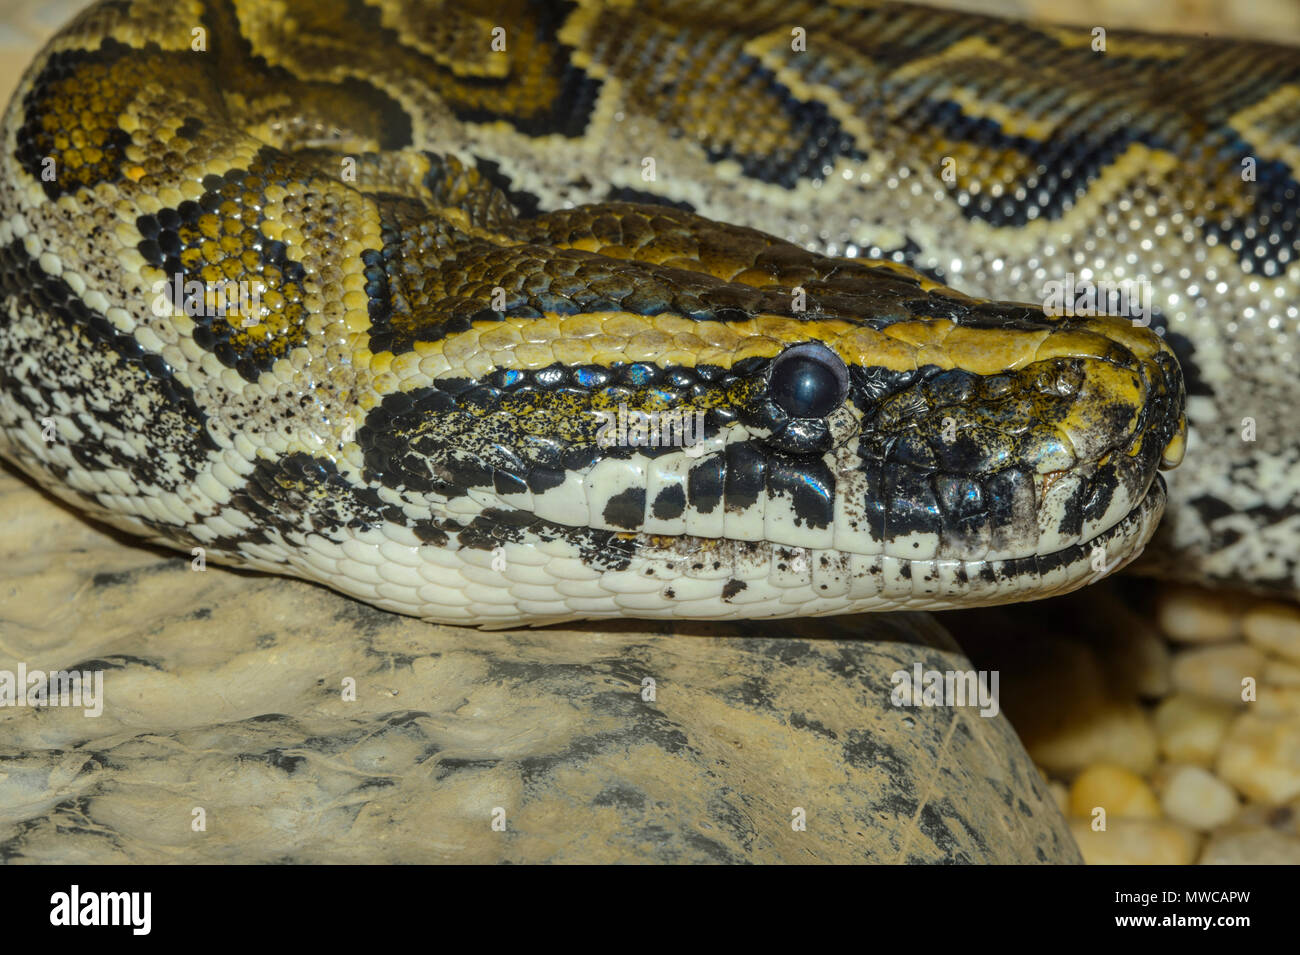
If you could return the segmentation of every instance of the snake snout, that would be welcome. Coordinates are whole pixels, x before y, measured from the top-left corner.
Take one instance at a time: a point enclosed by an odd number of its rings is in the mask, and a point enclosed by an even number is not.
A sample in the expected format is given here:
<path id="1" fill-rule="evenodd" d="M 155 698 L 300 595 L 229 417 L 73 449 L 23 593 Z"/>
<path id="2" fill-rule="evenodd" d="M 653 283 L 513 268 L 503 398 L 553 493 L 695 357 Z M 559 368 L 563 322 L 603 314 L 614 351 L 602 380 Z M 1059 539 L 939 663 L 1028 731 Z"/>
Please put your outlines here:
<path id="1" fill-rule="evenodd" d="M 1183 386 L 1175 356 L 1156 334 L 1119 319 L 1099 318 L 1034 321 L 1022 315 L 992 332 L 1001 336 L 1002 349 L 969 349 L 961 333 L 949 333 L 943 346 L 930 352 L 936 363 L 908 378 L 869 369 L 860 373 L 863 417 L 859 452 L 867 463 L 867 513 L 879 513 L 870 526 L 881 538 L 885 553 L 917 560 L 958 560 L 989 568 L 999 563 L 1041 559 L 1071 564 L 1071 574 L 1089 562 L 1093 545 L 1105 546 L 1108 566 L 1132 559 L 1158 516 L 1164 492 L 1156 471 L 1177 465 L 1186 441 Z"/>
<path id="2" fill-rule="evenodd" d="M 1161 465 L 1161 470 L 1170 470 L 1181 464 L 1186 450 L 1187 434 L 1187 424 L 1185 415 L 1181 415 L 1175 433 L 1162 452 Z"/>

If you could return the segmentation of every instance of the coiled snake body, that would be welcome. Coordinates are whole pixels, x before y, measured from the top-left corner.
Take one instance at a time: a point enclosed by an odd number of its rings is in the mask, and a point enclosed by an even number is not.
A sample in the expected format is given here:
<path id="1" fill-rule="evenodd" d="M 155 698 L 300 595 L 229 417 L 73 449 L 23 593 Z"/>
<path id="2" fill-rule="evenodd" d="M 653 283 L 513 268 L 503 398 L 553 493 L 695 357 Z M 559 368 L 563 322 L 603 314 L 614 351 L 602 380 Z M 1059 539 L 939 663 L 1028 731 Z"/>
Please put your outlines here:
<path id="1" fill-rule="evenodd" d="M 0 451 L 60 496 L 123 528 L 211 558 L 311 578 L 385 608 L 445 621 L 499 625 L 604 616 L 758 617 L 996 603 L 1068 591 L 1133 559 L 1153 532 L 1166 496 L 1156 468 L 1176 464 L 1159 562 L 1184 576 L 1293 590 L 1299 573 L 1296 433 L 1276 416 L 1295 403 L 1300 57 L 1279 47 L 1091 31 L 1039 27 L 889 4 L 411 3 L 400 0 L 106 0 L 77 17 L 34 62 L 5 114 L 0 167 Z M 1046 287 L 1115 287 L 1129 279 L 1150 294 L 1145 319 L 1043 308 Z"/>

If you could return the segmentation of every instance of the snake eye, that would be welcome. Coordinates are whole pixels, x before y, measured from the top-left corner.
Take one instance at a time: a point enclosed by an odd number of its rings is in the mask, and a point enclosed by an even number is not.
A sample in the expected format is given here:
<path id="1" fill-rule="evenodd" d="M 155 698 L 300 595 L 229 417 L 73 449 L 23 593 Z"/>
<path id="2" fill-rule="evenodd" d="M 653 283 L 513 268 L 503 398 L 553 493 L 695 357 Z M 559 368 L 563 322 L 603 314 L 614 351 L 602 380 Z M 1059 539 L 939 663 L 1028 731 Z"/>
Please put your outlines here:
<path id="1" fill-rule="evenodd" d="M 836 353 L 820 342 L 808 342 L 789 348 L 773 361 L 769 382 L 769 397 L 792 418 L 823 418 L 838 408 L 848 392 L 848 372 L 844 363 Z"/>

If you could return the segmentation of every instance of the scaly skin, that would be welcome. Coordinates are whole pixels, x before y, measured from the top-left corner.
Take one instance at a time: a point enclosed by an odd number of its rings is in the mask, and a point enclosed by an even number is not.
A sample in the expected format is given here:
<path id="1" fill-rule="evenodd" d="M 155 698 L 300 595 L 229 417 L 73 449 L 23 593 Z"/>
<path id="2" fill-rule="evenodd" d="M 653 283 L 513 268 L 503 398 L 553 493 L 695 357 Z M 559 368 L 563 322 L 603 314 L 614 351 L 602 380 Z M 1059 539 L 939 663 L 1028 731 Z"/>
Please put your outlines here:
<path id="1" fill-rule="evenodd" d="M 559 137 L 589 157 L 606 96 L 644 98 L 597 67 L 597 49 L 565 49 L 564 38 L 590 25 L 589 12 L 504 6 L 498 13 L 518 43 L 494 58 L 431 44 L 449 21 L 395 18 L 396 2 L 359 21 L 329 4 L 292 6 L 298 23 L 281 31 L 252 3 L 97 5 L 58 36 L 29 72 L 5 115 L 0 185 L 0 451 L 59 495 L 123 528 L 215 559 L 311 578 L 388 609 L 438 620 L 500 626 L 591 617 L 766 617 L 998 603 L 1063 593 L 1128 563 L 1151 535 L 1165 499 L 1157 468 L 1178 463 L 1185 443 L 1183 384 L 1174 353 L 1157 334 L 1122 318 L 1049 315 L 1042 307 L 975 300 L 897 263 L 835 258 L 685 210 L 613 201 L 537 214 L 527 206 L 580 185 L 568 177 L 548 194 L 522 172 L 502 192 L 502 172 L 466 146 L 498 134 L 533 137 L 542 164 Z M 638 443 L 636 423 L 648 412 L 701 414 L 689 447 Z M 215 315 L 185 291 L 229 280 L 260 291 L 258 301 Z M 743 134 L 718 118 L 718 141 Z M 205 50 L 191 49 L 195 24 L 205 30 Z"/>

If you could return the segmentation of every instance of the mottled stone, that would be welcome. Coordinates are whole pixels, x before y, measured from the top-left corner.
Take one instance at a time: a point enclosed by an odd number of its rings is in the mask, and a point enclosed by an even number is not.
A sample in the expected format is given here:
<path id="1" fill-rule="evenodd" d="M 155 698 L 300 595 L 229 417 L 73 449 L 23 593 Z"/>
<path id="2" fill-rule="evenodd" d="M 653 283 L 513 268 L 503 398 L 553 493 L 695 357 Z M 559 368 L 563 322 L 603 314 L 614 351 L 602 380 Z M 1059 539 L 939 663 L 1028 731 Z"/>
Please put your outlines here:
<path id="1" fill-rule="evenodd" d="M 917 613 L 745 625 L 619 623 L 519 632 L 477 632 L 390 615 L 306 583 L 215 568 L 192 573 L 188 556 L 125 544 L 0 471 L 1 669 L 72 667 L 104 674 L 105 707 L 97 719 L 68 708 L 0 710 L 0 857 L 16 861 L 151 862 L 1077 862 L 1080 858 L 1051 794 L 1004 717 L 984 718 L 974 708 L 894 707 L 890 675 L 899 669 L 970 669 L 970 663 L 932 618 Z M 207 829 L 193 831 L 197 808 Z"/>
<path id="2" fill-rule="evenodd" d="M 1187 694 L 1175 694 L 1162 701 L 1155 710 L 1154 719 L 1162 756 L 1173 762 L 1209 766 L 1213 761 L 1230 724 L 1238 708 L 1203 697 Z"/>
<path id="3" fill-rule="evenodd" d="M 1189 648 L 1176 654 L 1173 663 L 1173 683 L 1180 692 L 1200 694 L 1226 703 L 1238 703 L 1242 701 L 1243 679 L 1249 678 L 1259 681 L 1264 667 L 1264 656 L 1259 650 L 1245 643 L 1238 643 L 1221 646 Z"/>
<path id="4" fill-rule="evenodd" d="M 1230 822 L 1237 813 L 1240 805 L 1237 795 L 1229 786 L 1205 769 L 1197 766 L 1178 766 L 1169 773 L 1160 796 L 1160 804 L 1168 818 L 1201 831 L 1207 831 Z"/>
<path id="5" fill-rule="evenodd" d="M 1059 781 L 1052 780 L 1049 784 L 1049 790 L 1059 810 L 1064 814 L 1068 814 L 1069 808 L 1069 791 L 1065 784 Z"/>
<path id="6" fill-rule="evenodd" d="M 1097 808 L 1104 809 L 1109 818 L 1160 818 L 1160 806 L 1154 793 L 1143 778 L 1119 766 L 1095 765 L 1087 768 L 1076 778 L 1070 789 L 1069 815 L 1077 817 L 1089 818 Z"/>
<path id="7" fill-rule="evenodd" d="M 1283 803 L 1300 795 L 1300 720 L 1271 719 L 1249 710 L 1238 716 L 1231 725 L 1219 753 L 1215 769 L 1216 773 L 1249 799 L 1271 805 Z"/>
<path id="8" fill-rule="evenodd" d="M 1070 819 L 1070 829 L 1078 843 L 1086 863 L 1090 865 L 1186 865 L 1195 861 L 1199 842 L 1197 834 L 1183 825 L 1163 820 L 1121 819 L 1110 818 L 1104 831 L 1092 831 L 1090 819 Z"/>

